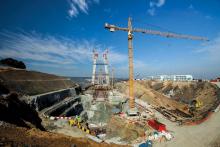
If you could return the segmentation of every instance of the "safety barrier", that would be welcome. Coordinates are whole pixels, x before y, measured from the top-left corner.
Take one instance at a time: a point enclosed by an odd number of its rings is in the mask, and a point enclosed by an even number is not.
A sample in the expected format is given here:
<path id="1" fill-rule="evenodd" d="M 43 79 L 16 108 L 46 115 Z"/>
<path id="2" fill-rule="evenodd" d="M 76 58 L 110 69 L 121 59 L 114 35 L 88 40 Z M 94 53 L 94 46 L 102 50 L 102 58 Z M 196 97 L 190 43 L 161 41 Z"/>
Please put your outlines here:
<path id="1" fill-rule="evenodd" d="M 87 128 L 83 126 L 82 126 L 80 122 L 77 122 L 76 118 L 75 120 L 74 117 L 70 117 L 56 116 L 50 116 L 43 114 L 43 117 L 48 118 L 51 120 L 56 120 L 60 119 L 69 120 L 69 125 L 71 126 L 75 126 L 75 125 L 80 129 L 88 134 L 91 134 L 91 131 Z"/>
<path id="2" fill-rule="evenodd" d="M 50 116 L 45 116 L 45 118 L 49 118 L 51 120 L 59 120 L 57 119 L 69 120 L 73 118 L 74 117 L 64 117 Z"/>
<path id="3" fill-rule="evenodd" d="M 55 119 L 64 119 L 69 120 L 73 118 L 74 117 L 55 117 Z"/>
<path id="4" fill-rule="evenodd" d="M 69 121 L 69 125 L 72 126 L 76 126 L 80 129 L 88 134 L 92 133 L 91 132 L 88 128 L 84 127 L 80 122 L 78 122 L 74 119 L 70 119 Z"/>

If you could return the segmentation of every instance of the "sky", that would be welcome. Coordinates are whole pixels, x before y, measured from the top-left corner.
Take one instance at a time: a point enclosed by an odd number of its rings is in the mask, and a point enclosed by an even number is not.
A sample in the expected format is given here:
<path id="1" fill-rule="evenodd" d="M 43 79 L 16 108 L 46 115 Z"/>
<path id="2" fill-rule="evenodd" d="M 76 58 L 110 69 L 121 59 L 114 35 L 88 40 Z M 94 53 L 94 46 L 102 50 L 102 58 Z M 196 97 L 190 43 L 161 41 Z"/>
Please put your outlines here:
<path id="1" fill-rule="evenodd" d="M 101 59 L 104 50 L 108 48 L 109 68 L 110 72 L 114 67 L 116 77 L 128 77 L 128 47 L 127 32 L 120 31 L 110 32 L 103 27 L 106 22 L 120 27 L 127 27 L 128 17 L 132 17 L 132 24 L 133 28 L 149 29 L 154 30 L 205 37 L 211 41 L 204 41 L 169 38 L 134 32 L 133 46 L 134 50 L 134 76 L 141 78 L 152 75 L 171 74 L 190 74 L 197 78 L 204 78 L 209 79 L 214 78 L 220 75 L 220 1 L 218 0 L 120 0 L 0 0 L 0 59 L 9 57 L 24 61 L 29 70 L 35 70 L 65 76 L 72 76 L 89 77 L 92 73 L 92 51 L 96 49 Z"/>

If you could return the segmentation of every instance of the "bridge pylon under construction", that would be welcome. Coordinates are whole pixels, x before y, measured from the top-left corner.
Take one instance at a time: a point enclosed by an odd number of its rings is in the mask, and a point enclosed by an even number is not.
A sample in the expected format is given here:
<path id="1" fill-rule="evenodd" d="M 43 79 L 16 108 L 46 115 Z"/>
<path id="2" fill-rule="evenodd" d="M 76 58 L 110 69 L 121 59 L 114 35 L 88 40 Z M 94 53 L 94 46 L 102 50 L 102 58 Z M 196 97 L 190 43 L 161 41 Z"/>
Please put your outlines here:
<path id="1" fill-rule="evenodd" d="M 108 95 L 110 88 L 109 70 L 108 69 L 109 65 L 108 58 L 108 49 L 106 49 L 102 55 L 102 60 L 100 60 L 98 52 L 95 50 L 93 50 L 93 63 L 92 80 L 92 85 L 94 85 L 94 89 L 93 98 L 94 101 L 106 101 L 108 99 Z"/>

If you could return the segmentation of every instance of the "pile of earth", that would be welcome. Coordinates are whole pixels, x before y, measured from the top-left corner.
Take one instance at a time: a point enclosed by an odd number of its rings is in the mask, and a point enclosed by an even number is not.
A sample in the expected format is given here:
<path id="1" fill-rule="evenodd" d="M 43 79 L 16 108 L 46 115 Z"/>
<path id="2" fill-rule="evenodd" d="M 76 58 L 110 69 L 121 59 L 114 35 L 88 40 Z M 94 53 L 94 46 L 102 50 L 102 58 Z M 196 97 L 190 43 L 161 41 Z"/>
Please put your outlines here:
<path id="1" fill-rule="evenodd" d="M 110 120 L 107 126 L 107 135 L 106 139 L 113 138 L 117 136 L 121 137 L 120 138 L 120 141 L 130 143 L 140 137 L 142 137 L 144 136 L 146 131 L 150 130 L 150 128 L 149 127 L 140 125 L 136 123 L 129 123 L 123 119 L 115 116 L 113 116 Z"/>
<path id="2" fill-rule="evenodd" d="M 0 120 L 6 122 L 17 125 L 18 126 L 29 128 L 37 128 L 41 130 L 45 130 L 43 126 L 41 125 L 41 121 L 42 121 L 38 115 L 38 114 L 36 111 L 23 101 L 20 100 L 18 94 L 14 93 L 12 93 L 6 96 L 0 96 Z"/>
<path id="3" fill-rule="evenodd" d="M 178 109 L 176 108 L 183 110 L 186 105 L 184 104 L 180 104 L 176 101 L 169 98 L 163 95 L 162 93 L 158 92 L 150 87 L 144 82 L 135 81 L 134 84 L 134 92 L 135 98 L 137 98 L 141 99 L 154 106 L 159 106 L 166 107 L 172 109 Z M 129 93 L 128 91 L 129 87 L 128 86 L 128 82 L 119 82 L 121 83 L 116 83 L 115 85 L 120 92 L 125 94 L 126 97 L 129 97 Z"/>

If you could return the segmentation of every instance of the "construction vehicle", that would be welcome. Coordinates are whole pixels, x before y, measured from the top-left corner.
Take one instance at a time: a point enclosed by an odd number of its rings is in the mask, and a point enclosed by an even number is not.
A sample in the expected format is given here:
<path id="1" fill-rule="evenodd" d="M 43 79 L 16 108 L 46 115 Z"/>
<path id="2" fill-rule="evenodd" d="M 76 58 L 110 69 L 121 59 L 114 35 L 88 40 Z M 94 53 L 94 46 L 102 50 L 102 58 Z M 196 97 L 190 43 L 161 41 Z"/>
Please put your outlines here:
<path id="1" fill-rule="evenodd" d="M 201 108 L 203 106 L 203 102 L 200 101 L 196 99 L 195 99 L 191 101 L 189 105 L 189 112 L 193 117 L 195 113 L 199 108 Z"/>
<path id="2" fill-rule="evenodd" d="M 203 102 L 202 102 L 197 99 L 193 100 L 192 99 L 191 106 L 197 109 L 202 107 L 203 106 Z"/>
<path id="3" fill-rule="evenodd" d="M 196 106 L 197 109 L 202 107 L 203 106 L 203 102 L 202 102 L 198 100 L 197 99 Z"/>
<path id="4" fill-rule="evenodd" d="M 129 54 L 128 52 L 129 64 L 129 107 L 128 114 L 131 115 L 137 115 L 138 113 L 137 108 L 135 107 L 134 88 L 134 81 L 133 64 L 133 48 L 132 44 L 133 34 L 134 32 L 143 33 L 145 34 L 156 35 L 169 38 L 180 38 L 185 39 L 198 40 L 207 41 L 209 40 L 203 37 L 192 36 L 180 34 L 178 34 L 167 32 L 162 32 L 154 30 L 144 29 L 132 28 L 132 24 L 130 16 L 128 19 L 128 27 L 124 28 L 113 25 L 106 23 L 105 24 L 105 28 L 109 30 L 111 32 L 119 31 L 123 31 L 128 32 L 128 48 Z"/>

